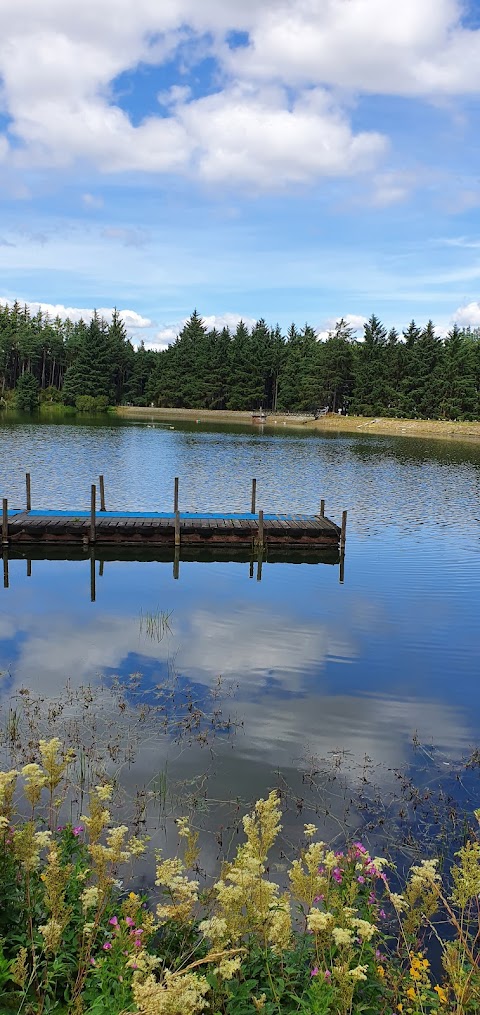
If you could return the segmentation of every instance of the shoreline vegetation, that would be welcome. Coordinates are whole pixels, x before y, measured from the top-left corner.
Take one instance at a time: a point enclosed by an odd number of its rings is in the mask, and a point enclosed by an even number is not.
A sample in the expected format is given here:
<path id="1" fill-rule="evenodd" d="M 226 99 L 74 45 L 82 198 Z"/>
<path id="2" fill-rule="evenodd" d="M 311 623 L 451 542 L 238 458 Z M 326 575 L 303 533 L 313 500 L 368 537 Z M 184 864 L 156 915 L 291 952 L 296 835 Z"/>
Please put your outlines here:
<path id="1" fill-rule="evenodd" d="M 316 824 L 300 822 L 298 846 L 278 870 L 270 857 L 282 830 L 282 798 L 275 789 L 243 816 L 236 849 L 222 861 L 219 872 L 202 884 L 199 878 L 199 833 L 190 816 L 177 817 L 172 856 L 156 851 L 155 884 L 133 892 L 135 863 L 149 850 L 147 834 L 133 834 L 128 824 L 119 824 L 115 799 L 120 786 L 100 773 L 76 822 L 62 823 L 67 804 L 78 799 L 77 753 L 58 738 L 30 743 L 32 761 L 0 773 L 0 1011 L 39 1015 L 129 1015 L 194 1015 L 204 1012 L 216 1015 L 345 1015 L 476 1015 L 480 1004 L 479 938 L 480 853 L 479 810 L 468 815 L 462 845 L 450 862 L 440 866 L 440 856 L 419 855 L 403 878 L 390 861 L 371 852 L 357 837 L 333 848 L 319 839 Z"/>
<path id="2" fill-rule="evenodd" d="M 454 422 L 450 420 L 431 420 L 369 416 L 352 416 L 329 413 L 315 420 L 309 413 L 281 413 L 269 412 L 264 425 L 269 428 L 286 426 L 307 432 L 354 433 L 352 434 L 370 433 L 382 435 L 438 438 L 444 440 L 480 440 L 480 421 L 466 422 Z M 260 426 L 252 422 L 252 411 L 238 411 L 152 407 L 117 406 L 114 413 L 123 418 L 165 421 L 183 421 L 251 425 L 253 429 L 258 430 Z"/>

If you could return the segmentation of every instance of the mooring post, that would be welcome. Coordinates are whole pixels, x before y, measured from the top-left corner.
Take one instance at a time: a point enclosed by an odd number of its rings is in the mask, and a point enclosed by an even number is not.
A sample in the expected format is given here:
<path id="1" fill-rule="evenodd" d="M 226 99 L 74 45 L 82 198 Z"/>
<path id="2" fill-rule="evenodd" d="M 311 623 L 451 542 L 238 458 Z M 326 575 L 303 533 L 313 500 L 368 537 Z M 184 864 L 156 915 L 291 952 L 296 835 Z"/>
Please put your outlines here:
<path id="1" fill-rule="evenodd" d="M 253 547 L 252 550 L 252 555 L 250 560 L 249 571 L 249 576 L 252 580 L 253 579 L 254 575 L 254 564 Z"/>
<path id="2" fill-rule="evenodd" d="M 105 501 L 104 477 L 104 476 L 100 474 L 99 478 L 100 500 L 100 512 L 106 512 Z"/>
<path id="3" fill-rule="evenodd" d="M 176 547 L 180 547 L 180 514 L 177 508 L 175 515 L 175 529 L 174 542 Z"/>
<path id="4" fill-rule="evenodd" d="M 344 510 L 342 514 L 342 518 L 340 540 L 340 550 L 342 551 L 345 546 L 346 533 L 347 519 L 347 510 Z"/>
<path id="5" fill-rule="evenodd" d="M 27 577 L 31 577 L 32 575 L 32 562 L 31 558 L 27 558 L 27 572 L 26 570 Z"/>
<path id="6" fill-rule="evenodd" d="M 31 511 L 31 475 L 27 471 L 26 476 L 26 509 L 28 512 Z"/>
<path id="7" fill-rule="evenodd" d="M 99 570 L 98 575 L 99 573 L 99 577 L 103 577 L 104 571 L 104 561 L 103 557 L 100 561 L 99 559 Z"/>
<path id="8" fill-rule="evenodd" d="M 90 528 L 89 539 L 90 543 L 94 543 L 96 538 L 96 488 L 95 484 L 91 484 L 91 507 Z"/>
<path id="9" fill-rule="evenodd" d="M 2 544 L 7 546 L 8 542 L 8 498 L 3 498 L 2 523 Z"/>
<path id="10" fill-rule="evenodd" d="M 259 510 L 258 515 L 258 545 L 263 548 L 264 542 L 264 514 L 263 510 Z"/>
<path id="11" fill-rule="evenodd" d="M 174 512 L 177 513 L 179 509 L 179 478 L 175 476 L 174 485 Z"/>
<path id="12" fill-rule="evenodd" d="M 257 559 L 257 581 L 261 581 L 262 579 L 262 573 L 263 555 L 262 548 L 260 548 Z"/>
<path id="13" fill-rule="evenodd" d="M 4 588 L 9 588 L 9 567 L 8 552 L 5 548 L 3 551 L 3 582 Z"/>
<path id="14" fill-rule="evenodd" d="M 96 584 L 95 561 L 95 553 L 93 547 L 90 551 L 90 582 L 91 598 L 91 602 L 96 602 Z"/>
<path id="15" fill-rule="evenodd" d="M 325 501 L 323 498 L 320 503 L 320 517 L 324 517 L 325 515 Z"/>
<path id="16" fill-rule="evenodd" d="M 173 577 L 176 581 L 179 579 L 180 563 L 180 551 L 179 546 L 175 547 L 173 565 Z"/>
<path id="17" fill-rule="evenodd" d="M 256 509 L 256 491 L 257 481 L 254 477 L 252 480 L 251 507 L 251 513 L 255 515 Z"/>

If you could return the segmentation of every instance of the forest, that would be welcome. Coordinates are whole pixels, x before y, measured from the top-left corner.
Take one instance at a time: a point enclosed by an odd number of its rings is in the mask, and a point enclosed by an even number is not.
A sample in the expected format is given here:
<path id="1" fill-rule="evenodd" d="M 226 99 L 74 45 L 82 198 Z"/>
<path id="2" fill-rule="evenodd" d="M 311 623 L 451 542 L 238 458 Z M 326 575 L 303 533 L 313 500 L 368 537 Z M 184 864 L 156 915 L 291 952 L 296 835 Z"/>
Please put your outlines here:
<path id="1" fill-rule="evenodd" d="M 307 324 L 299 329 L 293 323 L 284 335 L 278 325 L 270 328 L 262 318 L 250 329 L 241 321 L 235 330 L 208 330 L 195 310 L 172 345 L 159 351 L 133 345 L 117 310 L 108 322 L 95 313 L 90 322 L 51 319 L 40 311 L 33 316 L 26 305 L 0 305 L 0 408 L 12 407 L 24 411 L 36 411 L 39 406 L 73 406 L 79 411 L 98 411 L 120 404 L 218 409 L 316 412 L 319 408 L 352 414 L 431 419 L 475 420 L 480 418 L 480 329 L 461 329 L 455 325 L 443 339 L 437 335 L 432 321 L 421 327 L 412 320 L 402 333 L 386 328 L 374 314 L 367 321 L 361 341 L 342 318 L 324 341 L 319 341 L 314 328 Z"/>

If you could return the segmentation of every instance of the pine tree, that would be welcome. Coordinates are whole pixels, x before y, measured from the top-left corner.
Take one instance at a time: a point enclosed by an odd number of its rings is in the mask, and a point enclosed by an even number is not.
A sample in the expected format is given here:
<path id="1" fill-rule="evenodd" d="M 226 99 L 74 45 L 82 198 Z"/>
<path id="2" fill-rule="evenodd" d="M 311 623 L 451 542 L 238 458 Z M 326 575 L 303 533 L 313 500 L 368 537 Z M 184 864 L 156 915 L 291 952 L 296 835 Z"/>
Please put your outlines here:
<path id="1" fill-rule="evenodd" d="M 113 358 L 111 345 L 106 324 L 98 316 L 95 312 L 89 326 L 81 336 L 76 357 L 66 372 L 63 390 L 64 402 L 74 405 L 78 396 L 87 395 L 94 397 L 105 396 L 111 403 L 114 398 L 114 382 L 115 364 Z"/>

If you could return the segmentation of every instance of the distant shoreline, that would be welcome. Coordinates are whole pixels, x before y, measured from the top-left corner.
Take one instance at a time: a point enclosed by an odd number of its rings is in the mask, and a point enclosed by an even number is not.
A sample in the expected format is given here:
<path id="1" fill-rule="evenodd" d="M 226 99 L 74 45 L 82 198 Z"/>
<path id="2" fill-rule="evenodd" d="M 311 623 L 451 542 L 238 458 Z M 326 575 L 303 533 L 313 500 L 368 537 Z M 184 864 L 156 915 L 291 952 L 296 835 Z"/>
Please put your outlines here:
<path id="1" fill-rule="evenodd" d="M 363 432 L 404 437 L 425 437 L 448 440 L 480 440 L 480 421 L 470 422 L 459 422 L 440 420 L 428 420 L 375 417 L 341 416 L 337 414 L 330 414 L 315 420 L 308 413 L 288 414 L 272 412 L 268 414 L 266 427 L 286 426 L 308 432 L 327 431 L 359 434 Z M 253 430 L 259 430 L 259 425 L 252 423 L 252 412 L 238 411 L 173 408 L 151 408 L 118 406 L 115 411 L 117 415 L 127 418 L 208 422 L 233 423 L 251 426 Z"/>

